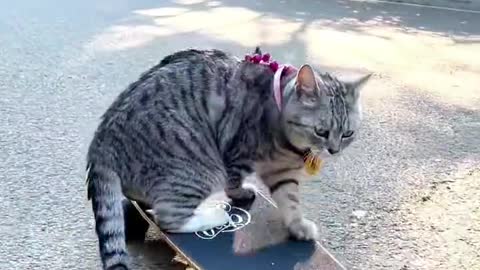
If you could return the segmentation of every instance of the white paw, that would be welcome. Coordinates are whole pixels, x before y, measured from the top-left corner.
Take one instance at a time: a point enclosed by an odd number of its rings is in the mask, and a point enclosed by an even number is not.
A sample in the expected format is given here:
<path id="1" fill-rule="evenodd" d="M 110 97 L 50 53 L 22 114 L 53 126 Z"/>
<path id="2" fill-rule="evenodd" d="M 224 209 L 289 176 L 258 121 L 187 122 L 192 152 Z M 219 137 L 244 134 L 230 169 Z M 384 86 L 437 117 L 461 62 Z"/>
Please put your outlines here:
<path id="1" fill-rule="evenodd" d="M 257 186 L 251 183 L 244 182 L 246 183 L 243 183 L 242 187 L 245 189 L 253 191 L 255 194 L 259 192 L 259 190 Z"/>
<path id="2" fill-rule="evenodd" d="M 222 205 L 216 207 L 205 210 L 206 213 L 205 213 L 203 218 L 207 220 L 205 226 L 210 227 L 206 229 L 210 229 L 214 227 L 223 225 L 230 222 L 231 221 L 230 217 L 223 207 L 222 208 Z"/>
<path id="3" fill-rule="evenodd" d="M 316 225 L 313 221 L 303 218 L 302 219 L 298 219 L 291 222 L 288 226 L 289 231 L 292 236 L 299 240 L 314 240 L 318 238 L 318 230 Z"/>
<path id="4" fill-rule="evenodd" d="M 174 232 L 186 233 L 190 233 L 208 230 L 213 228 L 219 226 L 229 223 L 231 221 L 230 217 L 224 209 L 217 207 L 198 209 L 192 217 L 179 229 Z"/>
<path id="5" fill-rule="evenodd" d="M 227 191 L 228 197 L 235 200 L 253 200 L 256 196 L 256 195 L 259 191 L 259 190 L 254 184 L 248 183 L 243 183 L 242 187 L 234 189 L 228 190 Z"/>

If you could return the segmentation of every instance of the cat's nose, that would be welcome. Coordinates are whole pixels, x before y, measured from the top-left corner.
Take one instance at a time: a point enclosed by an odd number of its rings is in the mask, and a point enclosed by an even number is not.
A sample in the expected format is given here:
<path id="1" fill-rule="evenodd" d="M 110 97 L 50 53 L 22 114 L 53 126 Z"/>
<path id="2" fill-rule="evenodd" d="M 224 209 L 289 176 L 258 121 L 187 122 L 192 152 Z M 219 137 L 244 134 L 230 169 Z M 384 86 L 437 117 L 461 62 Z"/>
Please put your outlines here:
<path id="1" fill-rule="evenodd" d="M 328 147 L 328 152 L 332 155 L 337 154 L 339 151 L 339 149 L 329 148 Z"/>

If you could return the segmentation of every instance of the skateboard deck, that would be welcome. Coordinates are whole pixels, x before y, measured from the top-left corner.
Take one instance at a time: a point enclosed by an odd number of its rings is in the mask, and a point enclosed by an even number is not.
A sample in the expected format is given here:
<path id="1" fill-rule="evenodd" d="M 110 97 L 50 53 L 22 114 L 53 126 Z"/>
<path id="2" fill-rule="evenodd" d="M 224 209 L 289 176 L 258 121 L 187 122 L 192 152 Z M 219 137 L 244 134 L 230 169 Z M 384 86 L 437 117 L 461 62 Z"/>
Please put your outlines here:
<path id="1" fill-rule="evenodd" d="M 186 269 L 197 270 L 269 270 L 337 270 L 346 268 L 333 257 L 319 242 L 311 241 L 299 241 L 289 238 L 288 232 L 282 222 L 275 204 L 267 197 L 265 192 L 260 192 L 256 197 L 249 210 L 233 206 L 225 202 L 217 202 L 216 207 L 223 207 L 229 214 L 232 220 L 230 224 L 217 227 L 211 230 L 194 233 L 172 233 L 162 232 L 152 220 L 151 216 L 140 208 L 136 202 L 131 201 L 137 209 L 150 225 L 155 228 L 163 239 L 177 254 L 175 260 L 186 265 Z"/>

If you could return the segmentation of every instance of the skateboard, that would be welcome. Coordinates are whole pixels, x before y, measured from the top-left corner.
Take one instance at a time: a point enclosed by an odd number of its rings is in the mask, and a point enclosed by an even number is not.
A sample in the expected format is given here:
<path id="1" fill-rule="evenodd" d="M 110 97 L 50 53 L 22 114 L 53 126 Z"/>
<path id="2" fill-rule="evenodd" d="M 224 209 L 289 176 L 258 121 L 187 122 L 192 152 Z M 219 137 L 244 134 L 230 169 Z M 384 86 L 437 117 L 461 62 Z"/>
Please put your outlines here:
<path id="1" fill-rule="evenodd" d="M 158 233 L 162 239 L 177 254 L 173 261 L 183 264 L 186 270 L 269 270 L 342 270 L 347 269 L 327 251 L 318 241 L 299 241 L 291 239 L 286 228 L 282 222 L 275 204 L 267 195 L 259 190 L 255 199 L 249 206 L 244 208 L 231 205 L 227 202 L 215 201 L 213 207 L 221 207 L 229 214 L 231 219 L 230 223 L 210 230 L 193 233 L 174 233 L 162 232 L 146 209 L 134 201 L 130 201 L 138 212 Z"/>

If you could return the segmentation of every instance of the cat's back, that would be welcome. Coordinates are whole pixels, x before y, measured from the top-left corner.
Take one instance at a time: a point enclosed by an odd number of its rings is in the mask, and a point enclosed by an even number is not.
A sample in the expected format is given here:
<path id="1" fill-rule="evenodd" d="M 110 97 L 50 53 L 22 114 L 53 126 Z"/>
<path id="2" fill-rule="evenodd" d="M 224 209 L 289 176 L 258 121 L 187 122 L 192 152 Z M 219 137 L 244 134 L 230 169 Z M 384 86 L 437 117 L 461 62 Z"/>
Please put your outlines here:
<path id="1" fill-rule="evenodd" d="M 143 118 L 147 115 L 156 114 L 168 114 L 174 111 L 179 114 L 188 107 L 201 105 L 210 92 L 217 90 L 226 82 L 221 79 L 228 77 L 238 62 L 234 57 L 220 50 L 195 50 L 191 49 L 176 52 L 165 57 L 157 64 L 145 72 L 135 81 L 122 91 L 102 116 L 102 121 L 99 126 L 99 130 L 111 127 L 114 124 L 127 124 L 136 118 Z"/>
<path id="2" fill-rule="evenodd" d="M 153 143 L 164 144 L 177 144 L 180 137 L 183 141 L 192 140 L 199 144 L 215 144 L 207 138 L 215 138 L 214 131 L 211 126 L 208 100 L 212 92 L 221 91 L 239 62 L 236 58 L 218 50 L 185 50 L 168 55 L 157 64 L 141 75 L 139 79 L 132 83 L 120 94 L 103 115 L 102 121 L 98 127 L 90 149 L 101 149 L 115 147 L 120 144 L 129 147 L 141 145 L 147 146 Z M 141 149 L 131 149 L 137 152 Z"/>
<path id="3" fill-rule="evenodd" d="M 131 111 L 135 110 L 142 111 L 151 109 L 160 103 L 172 109 L 178 109 L 179 102 L 189 102 L 188 97 L 198 99 L 212 91 L 217 90 L 222 87 L 226 83 L 225 78 L 227 78 L 232 74 L 233 70 L 239 62 L 236 58 L 220 50 L 193 50 L 187 50 L 179 51 L 165 57 L 156 65 L 141 75 L 139 79 L 129 85 L 129 87 L 122 92 L 107 111 L 104 118 L 107 118 L 116 112 L 126 110 Z"/>

